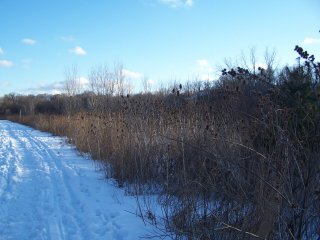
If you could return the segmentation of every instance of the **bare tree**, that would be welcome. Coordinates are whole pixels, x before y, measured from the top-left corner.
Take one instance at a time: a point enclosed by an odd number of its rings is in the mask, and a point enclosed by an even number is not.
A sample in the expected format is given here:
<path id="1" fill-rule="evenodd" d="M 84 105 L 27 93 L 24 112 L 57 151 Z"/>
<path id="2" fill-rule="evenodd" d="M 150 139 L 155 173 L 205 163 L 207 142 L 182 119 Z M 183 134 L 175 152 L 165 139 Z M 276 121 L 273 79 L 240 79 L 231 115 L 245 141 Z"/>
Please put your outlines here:
<path id="1" fill-rule="evenodd" d="M 76 109 L 77 103 L 75 96 L 80 93 L 81 87 L 81 86 L 78 75 L 78 70 L 76 66 L 75 65 L 73 66 L 65 69 L 65 93 L 68 97 L 66 101 L 65 110 L 69 118 L 72 112 Z"/>
<path id="2" fill-rule="evenodd" d="M 91 71 L 88 78 L 89 78 L 89 82 L 92 93 L 93 91 L 94 93 L 99 95 L 100 93 L 100 91 L 97 70 L 95 69 L 91 69 Z"/>
<path id="3" fill-rule="evenodd" d="M 90 84 L 92 91 L 98 95 L 113 95 L 115 90 L 115 80 L 114 73 L 112 73 L 109 69 L 107 65 L 101 65 L 91 70 L 89 77 Z"/>
<path id="4" fill-rule="evenodd" d="M 79 80 L 78 71 L 77 67 L 75 65 L 73 66 L 65 69 L 65 84 L 64 89 L 65 87 L 65 93 L 69 96 L 74 96 L 80 93 L 81 89 L 81 85 Z"/>
<path id="5" fill-rule="evenodd" d="M 125 93 L 125 77 L 123 71 L 123 64 L 121 63 L 115 63 L 114 66 L 114 78 L 117 90 L 117 94 L 120 95 L 124 95 Z"/>
<path id="6" fill-rule="evenodd" d="M 143 76 L 141 82 L 142 80 L 142 82 L 144 93 L 147 93 L 151 91 L 151 86 L 149 82 L 149 80 L 147 76 Z"/>

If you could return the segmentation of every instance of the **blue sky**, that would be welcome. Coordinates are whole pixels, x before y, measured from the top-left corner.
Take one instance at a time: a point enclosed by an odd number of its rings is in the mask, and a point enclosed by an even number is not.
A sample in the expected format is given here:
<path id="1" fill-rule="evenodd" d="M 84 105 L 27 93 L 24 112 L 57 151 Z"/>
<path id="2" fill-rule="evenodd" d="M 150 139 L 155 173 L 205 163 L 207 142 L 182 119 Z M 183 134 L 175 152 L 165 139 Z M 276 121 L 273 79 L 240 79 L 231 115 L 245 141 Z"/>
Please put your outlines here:
<path id="1" fill-rule="evenodd" d="M 187 79 L 216 79 L 219 66 L 223 65 L 225 59 L 235 59 L 240 57 L 242 53 L 249 53 L 250 48 L 255 48 L 259 63 L 263 65 L 263 55 L 266 48 L 276 51 L 276 60 L 279 65 L 292 64 L 297 56 L 293 50 L 297 43 L 320 58 L 320 0 L 312 0 L 205 0 L 85 0 L 0 0 L 0 96 L 12 92 L 24 94 L 47 92 L 56 93 L 60 91 L 65 77 L 65 69 L 71 66 L 77 66 L 80 78 L 85 86 L 91 68 L 107 63 L 112 68 L 114 63 L 121 62 L 124 66 L 127 82 L 134 87 L 134 91 L 140 91 L 143 77 L 148 78 L 153 89 L 176 80 L 183 83 Z"/>

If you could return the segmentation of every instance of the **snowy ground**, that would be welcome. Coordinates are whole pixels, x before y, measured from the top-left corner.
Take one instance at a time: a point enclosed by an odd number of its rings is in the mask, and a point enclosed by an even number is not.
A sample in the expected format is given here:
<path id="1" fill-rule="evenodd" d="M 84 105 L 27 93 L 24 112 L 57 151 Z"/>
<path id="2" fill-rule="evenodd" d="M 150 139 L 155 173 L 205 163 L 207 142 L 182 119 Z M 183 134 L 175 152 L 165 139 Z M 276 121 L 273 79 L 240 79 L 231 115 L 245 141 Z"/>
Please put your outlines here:
<path id="1" fill-rule="evenodd" d="M 152 226 L 145 226 L 140 218 L 128 212 L 136 212 L 136 203 L 133 197 L 125 196 L 123 191 L 113 186 L 110 181 L 103 180 L 103 173 L 96 172 L 92 161 L 83 157 L 70 145 L 66 144 L 63 138 L 53 136 L 47 133 L 40 132 L 28 127 L 7 121 L 0 121 L 0 239 L 50 239 L 54 240 L 65 239 L 136 239 L 153 233 Z"/>

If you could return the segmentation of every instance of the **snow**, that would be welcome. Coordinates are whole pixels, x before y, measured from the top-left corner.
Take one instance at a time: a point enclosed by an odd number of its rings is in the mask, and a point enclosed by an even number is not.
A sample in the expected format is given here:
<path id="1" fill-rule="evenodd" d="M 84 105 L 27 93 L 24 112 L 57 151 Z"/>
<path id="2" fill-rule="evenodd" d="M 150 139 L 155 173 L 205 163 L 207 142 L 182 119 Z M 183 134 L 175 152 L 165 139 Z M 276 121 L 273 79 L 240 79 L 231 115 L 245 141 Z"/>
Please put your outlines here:
<path id="1" fill-rule="evenodd" d="M 136 201 L 134 197 L 126 196 L 123 190 L 116 187 L 111 180 L 106 180 L 102 172 L 96 171 L 93 161 L 79 154 L 73 146 L 66 143 L 64 138 L 58 137 L 12 122 L 1 120 L 0 125 L 0 239 L 50 239 L 54 240 L 67 239 L 136 239 L 149 235 L 153 235 L 154 230 L 152 226 L 144 224 L 142 220 L 133 213 L 137 212 Z"/>

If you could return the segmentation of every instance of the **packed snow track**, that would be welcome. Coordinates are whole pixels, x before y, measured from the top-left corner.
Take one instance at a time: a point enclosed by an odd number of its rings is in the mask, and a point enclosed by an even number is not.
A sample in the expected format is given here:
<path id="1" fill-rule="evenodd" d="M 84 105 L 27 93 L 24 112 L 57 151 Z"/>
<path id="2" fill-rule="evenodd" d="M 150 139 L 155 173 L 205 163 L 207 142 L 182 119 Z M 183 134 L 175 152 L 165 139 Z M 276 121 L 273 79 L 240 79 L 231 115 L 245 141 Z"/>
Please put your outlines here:
<path id="1" fill-rule="evenodd" d="M 141 220 L 133 214 L 136 210 L 134 197 L 125 196 L 122 190 L 115 187 L 111 181 L 105 181 L 103 173 L 95 171 L 94 163 L 89 159 L 80 155 L 73 146 L 66 143 L 64 138 L 56 137 L 10 121 L 0 120 L 0 239 L 15 239 L 19 240 L 28 239 L 50 239 L 54 240 L 65 239 L 138 239 L 148 234 L 151 230 L 151 226 L 145 226 Z"/>

